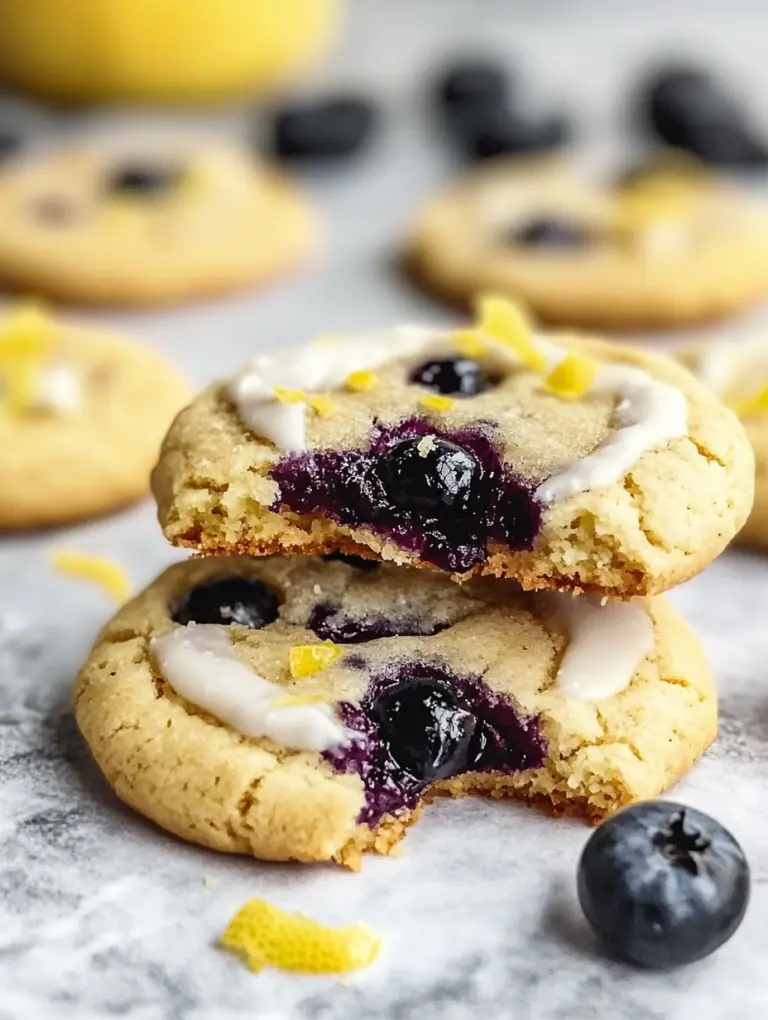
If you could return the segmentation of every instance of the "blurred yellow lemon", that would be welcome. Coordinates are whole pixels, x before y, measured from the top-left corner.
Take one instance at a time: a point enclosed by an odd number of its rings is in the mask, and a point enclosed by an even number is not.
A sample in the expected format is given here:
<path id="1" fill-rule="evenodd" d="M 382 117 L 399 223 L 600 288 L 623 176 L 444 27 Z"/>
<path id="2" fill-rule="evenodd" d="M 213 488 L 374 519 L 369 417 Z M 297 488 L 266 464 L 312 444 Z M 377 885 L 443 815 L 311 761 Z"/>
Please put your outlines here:
<path id="1" fill-rule="evenodd" d="M 0 74 L 5 84 L 63 104 L 92 101 L 200 102 L 236 97 L 273 86 L 315 58 L 328 43 L 337 22 L 341 0 L 0 0 Z"/>

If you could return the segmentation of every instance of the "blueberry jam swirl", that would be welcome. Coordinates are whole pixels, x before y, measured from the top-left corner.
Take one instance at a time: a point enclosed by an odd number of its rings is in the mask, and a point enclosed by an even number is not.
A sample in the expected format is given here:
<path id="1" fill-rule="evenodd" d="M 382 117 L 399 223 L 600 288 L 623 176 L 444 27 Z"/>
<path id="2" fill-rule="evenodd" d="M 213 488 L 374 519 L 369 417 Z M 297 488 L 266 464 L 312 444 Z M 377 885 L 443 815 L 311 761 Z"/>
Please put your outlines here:
<path id="1" fill-rule="evenodd" d="M 286 508 L 297 513 L 322 515 L 345 525 L 368 528 L 410 554 L 449 572 L 462 573 L 487 559 L 489 542 L 498 542 L 514 549 L 530 549 L 541 525 L 542 505 L 535 497 L 535 485 L 516 476 L 504 463 L 490 436 L 492 424 L 484 423 L 454 432 L 442 430 L 426 419 L 414 418 L 393 426 L 375 425 L 368 450 L 314 451 L 284 457 L 270 473 L 281 489 L 272 510 Z"/>
<path id="2" fill-rule="evenodd" d="M 478 676 L 458 676 L 440 662 L 392 662 L 373 675 L 360 705 L 341 701 L 336 707 L 343 724 L 363 735 L 361 741 L 324 752 L 325 759 L 338 771 L 359 775 L 365 787 L 365 803 L 357 821 L 374 826 L 384 815 L 414 808 L 429 783 L 466 773 L 502 772 L 506 774 L 542 766 L 546 752 L 538 717 L 522 717 L 504 695 L 491 692 Z"/>

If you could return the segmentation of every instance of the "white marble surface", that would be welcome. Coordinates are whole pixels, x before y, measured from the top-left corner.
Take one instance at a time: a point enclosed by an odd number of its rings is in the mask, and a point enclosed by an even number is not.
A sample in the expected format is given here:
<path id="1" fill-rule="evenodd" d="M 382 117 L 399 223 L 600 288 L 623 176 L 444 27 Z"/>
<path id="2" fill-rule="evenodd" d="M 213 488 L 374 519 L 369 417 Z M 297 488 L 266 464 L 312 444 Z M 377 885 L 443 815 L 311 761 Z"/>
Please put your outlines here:
<path id="1" fill-rule="evenodd" d="M 109 555 L 125 563 L 138 587 L 175 557 L 159 536 L 149 503 L 116 517 L 62 532 L 0 542 L 0 1020 L 84 1020 L 119 1016 L 135 1020 L 345 1020 L 359 1017 L 398 1020 L 592 1020 L 758 1020 L 768 1015 L 765 938 L 768 903 L 768 690 L 763 682 L 768 654 L 768 560 L 732 552 L 672 596 L 706 641 L 722 694 L 720 741 L 674 793 L 731 826 L 750 856 L 755 882 L 752 904 L 741 930 L 715 958 L 671 975 L 638 974 L 603 957 L 579 915 L 573 883 L 577 856 L 589 832 L 579 823 L 551 820 L 521 806 L 475 802 L 433 806 L 407 838 L 402 861 L 369 859 L 361 876 L 332 868 L 272 866 L 218 856 L 170 838 L 121 807 L 102 781 L 77 735 L 68 702 L 71 680 L 93 637 L 113 608 L 99 592 L 52 573 L 45 558 L 52 548 L 64 547 Z M 719 60 L 758 95 L 768 84 L 764 53 L 766 15 L 759 3 L 614 1 L 356 0 L 347 42 L 321 78 L 352 83 L 368 82 L 388 98 L 388 118 L 376 147 L 349 171 L 316 175 L 306 181 L 330 222 L 327 256 L 302 276 L 267 292 L 168 313 L 127 316 L 79 315 L 147 337 L 177 361 L 197 384 L 227 372 L 251 353 L 322 330 L 351 330 L 428 316 L 449 318 L 403 283 L 392 263 L 400 230 L 422 193 L 451 166 L 420 105 L 418 69 L 442 51 L 484 41 L 532 69 L 539 84 L 569 96 L 583 115 L 583 134 L 597 145 L 616 132 L 625 77 L 645 54 L 685 40 Z M 365 918 L 385 935 L 385 951 L 375 968 L 349 981 L 295 978 L 272 972 L 255 977 L 213 945 L 234 909 L 255 894 L 336 924 Z M 53 119 L 40 115 L 44 136 L 124 120 L 114 117 Z M 727 328 L 744 331 L 768 320 L 764 309 Z M 217 131 L 240 131 L 241 116 L 216 118 Z"/>

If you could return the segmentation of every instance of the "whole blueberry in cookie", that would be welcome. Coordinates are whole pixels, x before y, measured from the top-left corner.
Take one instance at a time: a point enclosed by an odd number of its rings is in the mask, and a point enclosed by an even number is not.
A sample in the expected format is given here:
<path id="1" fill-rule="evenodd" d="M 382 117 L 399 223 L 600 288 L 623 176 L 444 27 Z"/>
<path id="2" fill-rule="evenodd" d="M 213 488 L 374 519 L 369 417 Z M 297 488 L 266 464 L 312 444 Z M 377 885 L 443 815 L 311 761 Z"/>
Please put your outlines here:
<path id="1" fill-rule="evenodd" d="M 279 602 L 276 593 L 262 582 L 252 578 L 238 577 L 227 577 L 206 582 L 192 589 L 173 612 L 173 621 L 184 626 L 189 623 L 208 624 L 236 624 L 254 629 L 260 629 L 273 622 L 277 617 Z"/>
<path id="2" fill-rule="evenodd" d="M 570 134 L 570 123 L 565 115 L 558 113 L 535 117 L 529 114 L 497 105 L 464 107 L 456 120 L 457 140 L 467 156 L 472 159 L 480 160 L 506 155 L 518 155 L 546 151 L 564 145 Z"/>
<path id="3" fill-rule="evenodd" d="M 429 782 L 463 772 L 471 765 L 471 752 L 478 721 L 475 715 L 460 705 L 456 696 L 445 683 L 429 678 L 413 678 L 380 693 L 373 706 L 373 715 L 378 724 L 380 737 L 390 757 L 397 766 L 419 781 Z"/>
<path id="4" fill-rule="evenodd" d="M 449 113 L 466 104 L 505 104 L 509 95 L 509 77 L 503 68 L 487 58 L 479 57 L 466 57 L 456 61 L 443 71 L 436 83 L 436 96 L 438 104 Z"/>
<path id="5" fill-rule="evenodd" d="M 141 164 L 125 164 L 113 170 L 108 178 L 107 185 L 107 191 L 112 194 L 126 194 L 151 197 L 163 194 L 177 187 L 181 179 L 182 172 L 178 166 Z"/>
<path id="6" fill-rule="evenodd" d="M 429 436 L 421 439 L 404 439 L 394 444 L 382 457 L 379 463 L 379 470 L 388 495 L 394 503 L 404 508 L 439 514 L 449 511 L 467 510 L 472 497 L 474 484 L 482 473 L 482 466 L 472 453 L 453 442 L 434 436 Z"/>
<path id="7" fill-rule="evenodd" d="M 541 216 L 529 221 L 513 231 L 509 236 L 509 241 L 514 245 L 537 249 L 579 249 L 587 246 L 592 239 L 591 231 L 583 224 L 570 220 L 553 216 Z"/>
<path id="8" fill-rule="evenodd" d="M 330 159 L 350 156 L 363 147 L 372 135 L 377 117 L 377 111 L 372 101 L 362 96 L 350 95 L 327 98 L 313 103 L 286 107 L 278 112 L 272 126 L 272 146 L 276 154 L 284 158 Z"/>
<path id="9" fill-rule="evenodd" d="M 484 367 L 473 359 L 464 357 L 450 357 L 438 359 L 432 359 L 415 368 L 408 379 L 410 383 L 423 386 L 438 393 L 463 397 L 474 396 L 490 388 L 493 381 Z"/>
<path id="10" fill-rule="evenodd" d="M 663 969 L 700 960 L 716 950 L 734 933 L 744 916 L 749 896 L 749 871 L 745 855 L 733 836 L 714 819 L 698 811 L 671 802 L 651 801 L 628 808 L 603 823 L 588 841 L 578 868 L 578 893 L 586 918 L 615 954 L 627 961 L 646 968 Z"/>

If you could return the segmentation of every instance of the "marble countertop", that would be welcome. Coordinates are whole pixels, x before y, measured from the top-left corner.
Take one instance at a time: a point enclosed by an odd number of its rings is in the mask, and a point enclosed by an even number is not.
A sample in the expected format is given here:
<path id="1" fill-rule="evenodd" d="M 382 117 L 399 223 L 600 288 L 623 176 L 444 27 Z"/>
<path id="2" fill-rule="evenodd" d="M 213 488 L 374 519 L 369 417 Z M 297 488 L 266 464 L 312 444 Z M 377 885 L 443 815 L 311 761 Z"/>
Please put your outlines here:
<path id="1" fill-rule="evenodd" d="M 51 572 L 49 550 L 61 547 L 108 555 L 126 565 L 137 588 L 178 556 L 164 545 L 148 503 L 111 518 L 56 533 L 0 541 L 0 1020 L 86 1020 L 116 1016 L 136 1020 L 455 1020 L 478 1016 L 490 1020 L 757 1020 L 768 1015 L 764 919 L 768 909 L 768 689 L 763 682 L 768 654 L 768 559 L 733 551 L 671 596 L 705 640 L 720 687 L 723 716 L 719 741 L 673 795 L 713 814 L 732 829 L 747 850 L 755 879 L 752 905 L 738 934 L 714 958 L 672 974 L 637 973 L 603 957 L 582 919 L 575 899 L 575 867 L 589 831 L 579 822 L 553 820 L 521 805 L 467 801 L 435 804 L 406 838 L 402 860 L 368 858 L 360 876 L 330 867 L 279 866 L 219 856 L 171 838 L 120 805 L 99 776 L 76 731 L 69 704 L 71 681 L 96 631 L 113 609 L 101 592 Z M 408 288 L 394 265 L 398 237 L 421 196 L 452 167 L 419 102 L 419 70 L 438 54 L 477 43 L 523 59 L 542 88 L 578 100 L 585 139 L 597 146 L 617 135 L 618 95 L 629 71 L 646 55 L 686 38 L 742 80 L 768 86 L 759 3 L 736 0 L 728 5 L 681 0 L 663 5 L 598 0 L 519 2 L 496 0 L 356 0 L 346 41 L 320 79 L 345 84 L 366 83 L 386 98 L 388 115 L 376 147 L 348 170 L 310 175 L 305 181 L 329 223 L 327 251 L 314 267 L 266 292 L 166 313 L 123 316 L 79 313 L 77 318 L 148 338 L 184 368 L 195 384 L 226 373 L 255 351 L 300 340 L 319 330 L 350 331 L 400 321 L 451 317 Z M 256 977 L 214 945 L 233 911 L 254 894 L 335 924 L 366 920 L 384 935 L 386 949 L 373 969 L 345 980 L 301 978 L 268 971 Z M 42 138 L 134 120 L 125 114 L 56 118 L 37 111 Z M 747 331 L 768 322 L 768 309 L 761 309 L 720 331 Z M 241 133 L 245 118 L 235 112 L 214 118 L 212 130 Z"/>

